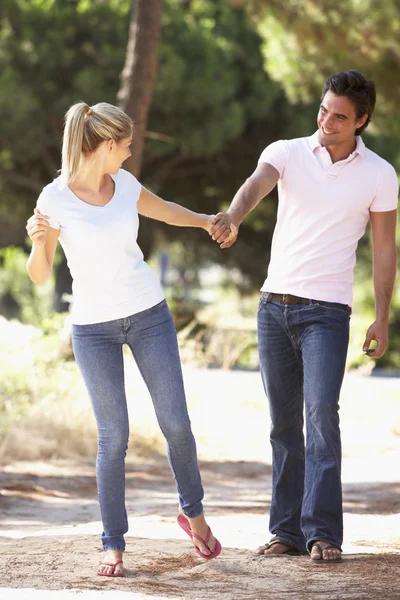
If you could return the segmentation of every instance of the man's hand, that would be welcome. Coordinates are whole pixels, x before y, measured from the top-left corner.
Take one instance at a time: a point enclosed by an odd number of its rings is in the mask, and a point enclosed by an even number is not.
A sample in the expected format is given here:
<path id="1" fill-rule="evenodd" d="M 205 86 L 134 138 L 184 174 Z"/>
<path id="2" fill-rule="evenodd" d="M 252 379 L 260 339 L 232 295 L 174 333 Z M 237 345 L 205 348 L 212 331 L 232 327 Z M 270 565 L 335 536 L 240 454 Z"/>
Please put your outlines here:
<path id="1" fill-rule="evenodd" d="M 220 246 L 221 249 L 230 248 L 235 242 L 237 238 L 238 234 L 238 229 L 232 222 L 230 225 L 230 233 L 228 237 Z"/>
<path id="2" fill-rule="evenodd" d="M 369 328 L 366 335 L 365 341 L 363 345 L 363 350 L 369 357 L 374 358 L 381 358 L 385 352 L 387 348 L 388 344 L 388 323 L 375 321 Z M 370 345 L 372 341 L 376 341 L 376 348 L 370 350 Z"/>
<path id="3" fill-rule="evenodd" d="M 231 247 L 235 242 L 237 238 L 238 232 L 238 228 L 232 223 L 230 215 L 227 213 L 218 213 L 213 219 L 213 224 L 209 232 L 210 236 L 212 236 L 212 239 L 219 243 L 222 249 Z"/>

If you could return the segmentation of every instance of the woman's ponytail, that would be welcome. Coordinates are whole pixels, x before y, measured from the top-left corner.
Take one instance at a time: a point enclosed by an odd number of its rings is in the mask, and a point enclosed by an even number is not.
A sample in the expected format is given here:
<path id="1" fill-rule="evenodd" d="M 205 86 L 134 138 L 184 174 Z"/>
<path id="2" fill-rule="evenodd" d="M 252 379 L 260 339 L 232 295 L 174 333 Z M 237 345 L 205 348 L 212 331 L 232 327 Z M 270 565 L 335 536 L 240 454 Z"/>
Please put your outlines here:
<path id="1" fill-rule="evenodd" d="M 65 183 L 68 184 L 75 179 L 80 167 L 82 161 L 85 120 L 90 116 L 91 109 L 86 103 L 80 102 L 70 107 L 65 117 L 65 124 L 62 148 L 62 161 L 61 176 Z"/>

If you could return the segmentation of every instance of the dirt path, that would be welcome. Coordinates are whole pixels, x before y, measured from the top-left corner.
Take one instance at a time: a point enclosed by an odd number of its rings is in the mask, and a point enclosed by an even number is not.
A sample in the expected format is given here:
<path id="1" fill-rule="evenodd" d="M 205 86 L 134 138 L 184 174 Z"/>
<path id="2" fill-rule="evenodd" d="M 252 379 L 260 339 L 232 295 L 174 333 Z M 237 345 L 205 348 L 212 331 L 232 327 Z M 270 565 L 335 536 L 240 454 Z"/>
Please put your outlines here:
<path id="1" fill-rule="evenodd" d="M 130 525 L 125 560 L 128 576 L 124 579 L 97 578 L 94 573 L 100 554 L 99 533 L 101 529 L 97 504 L 93 462 L 11 463 L 2 467 L 0 503 L 1 524 L 0 537 L 0 598 L 9 599 L 45 600 L 75 596 L 87 600 L 105 596 L 107 600 L 140 599 L 262 600 L 277 599 L 309 600 L 381 598 L 387 600 L 400 599 L 400 508 L 399 439 L 397 427 L 399 409 L 390 394 L 384 394 L 377 414 L 373 415 L 363 390 L 382 390 L 382 382 L 370 379 L 366 382 L 349 377 L 344 390 L 345 394 L 354 396 L 355 385 L 361 397 L 343 409 L 345 558 L 342 564 L 316 566 L 307 558 L 266 558 L 253 556 L 252 550 L 268 538 L 268 515 L 271 487 L 271 466 L 258 460 L 237 461 L 202 459 L 201 465 L 209 522 L 223 544 L 223 552 L 217 560 L 205 562 L 191 551 L 190 542 L 176 524 L 176 495 L 165 457 L 154 455 L 150 462 L 130 463 L 127 470 L 127 504 Z M 388 384 L 393 391 L 400 381 L 394 380 Z M 209 446 L 205 455 L 215 454 Z M 256 374 L 250 374 L 246 386 Z M 237 444 L 247 442 L 244 436 Z"/>

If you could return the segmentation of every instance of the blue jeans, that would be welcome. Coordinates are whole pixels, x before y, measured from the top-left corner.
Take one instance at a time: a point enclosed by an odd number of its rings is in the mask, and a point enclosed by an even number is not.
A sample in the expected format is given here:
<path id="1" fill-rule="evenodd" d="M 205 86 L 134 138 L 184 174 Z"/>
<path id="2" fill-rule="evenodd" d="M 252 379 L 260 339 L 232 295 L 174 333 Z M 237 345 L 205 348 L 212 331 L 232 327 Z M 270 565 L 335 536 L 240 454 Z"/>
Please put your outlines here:
<path id="1" fill-rule="evenodd" d="M 309 550 L 315 540 L 324 541 L 341 548 L 343 532 L 341 477 L 341 445 L 339 423 L 339 396 L 344 373 L 349 337 L 350 307 L 343 304 L 326 302 L 288 305 L 281 302 L 269 301 L 269 294 L 262 293 L 258 314 L 258 338 L 261 373 L 265 391 L 269 400 L 271 423 L 270 441 L 272 445 L 273 463 L 273 476 L 270 518 L 270 530 L 274 537 L 302 551 Z M 306 422 L 306 444 L 304 439 L 303 428 L 304 423 L 303 408 Z"/>
<path id="2" fill-rule="evenodd" d="M 89 325 L 73 325 L 72 338 L 75 357 L 89 393 L 98 429 L 98 450 L 96 471 L 99 500 L 103 526 L 102 542 L 105 550 L 125 550 L 124 534 L 129 530 L 125 504 L 125 456 L 128 445 L 129 427 L 125 390 L 122 346 L 126 343 L 130 348 L 151 395 L 159 425 L 167 441 L 168 459 L 176 482 L 180 504 L 184 513 L 191 519 L 203 513 L 202 500 L 204 495 L 198 466 L 195 441 L 191 429 L 187 408 L 175 328 L 167 303 L 163 301 L 154 307 L 126 318 Z"/>

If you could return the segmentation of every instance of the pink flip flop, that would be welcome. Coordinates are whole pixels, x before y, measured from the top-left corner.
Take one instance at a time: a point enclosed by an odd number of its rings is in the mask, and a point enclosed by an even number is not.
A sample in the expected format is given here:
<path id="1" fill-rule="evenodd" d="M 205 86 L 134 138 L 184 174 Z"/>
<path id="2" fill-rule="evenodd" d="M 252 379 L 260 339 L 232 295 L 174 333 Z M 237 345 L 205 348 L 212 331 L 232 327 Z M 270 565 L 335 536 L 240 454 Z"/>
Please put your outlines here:
<path id="1" fill-rule="evenodd" d="M 120 572 L 118 573 L 112 572 L 114 573 L 101 573 L 97 572 L 98 577 L 99 576 L 114 577 L 124 577 L 124 574 Z M 124 562 L 121 560 L 119 560 L 114 563 L 106 562 L 100 562 L 98 566 L 103 565 L 109 566 L 115 568 L 118 564 L 122 564 Z"/>
<path id="2" fill-rule="evenodd" d="M 188 520 L 183 514 L 178 514 L 177 521 L 180 526 L 187 534 L 191 539 L 195 538 L 200 541 L 209 549 L 211 553 L 208 555 L 204 555 L 195 544 L 194 548 L 198 555 L 207 560 L 215 558 L 220 554 L 222 548 L 220 543 L 216 538 L 216 545 L 214 551 L 211 551 L 208 546 L 208 544 L 211 534 L 211 530 L 209 526 L 208 527 L 206 538 L 205 540 L 200 536 L 192 531 Z"/>

